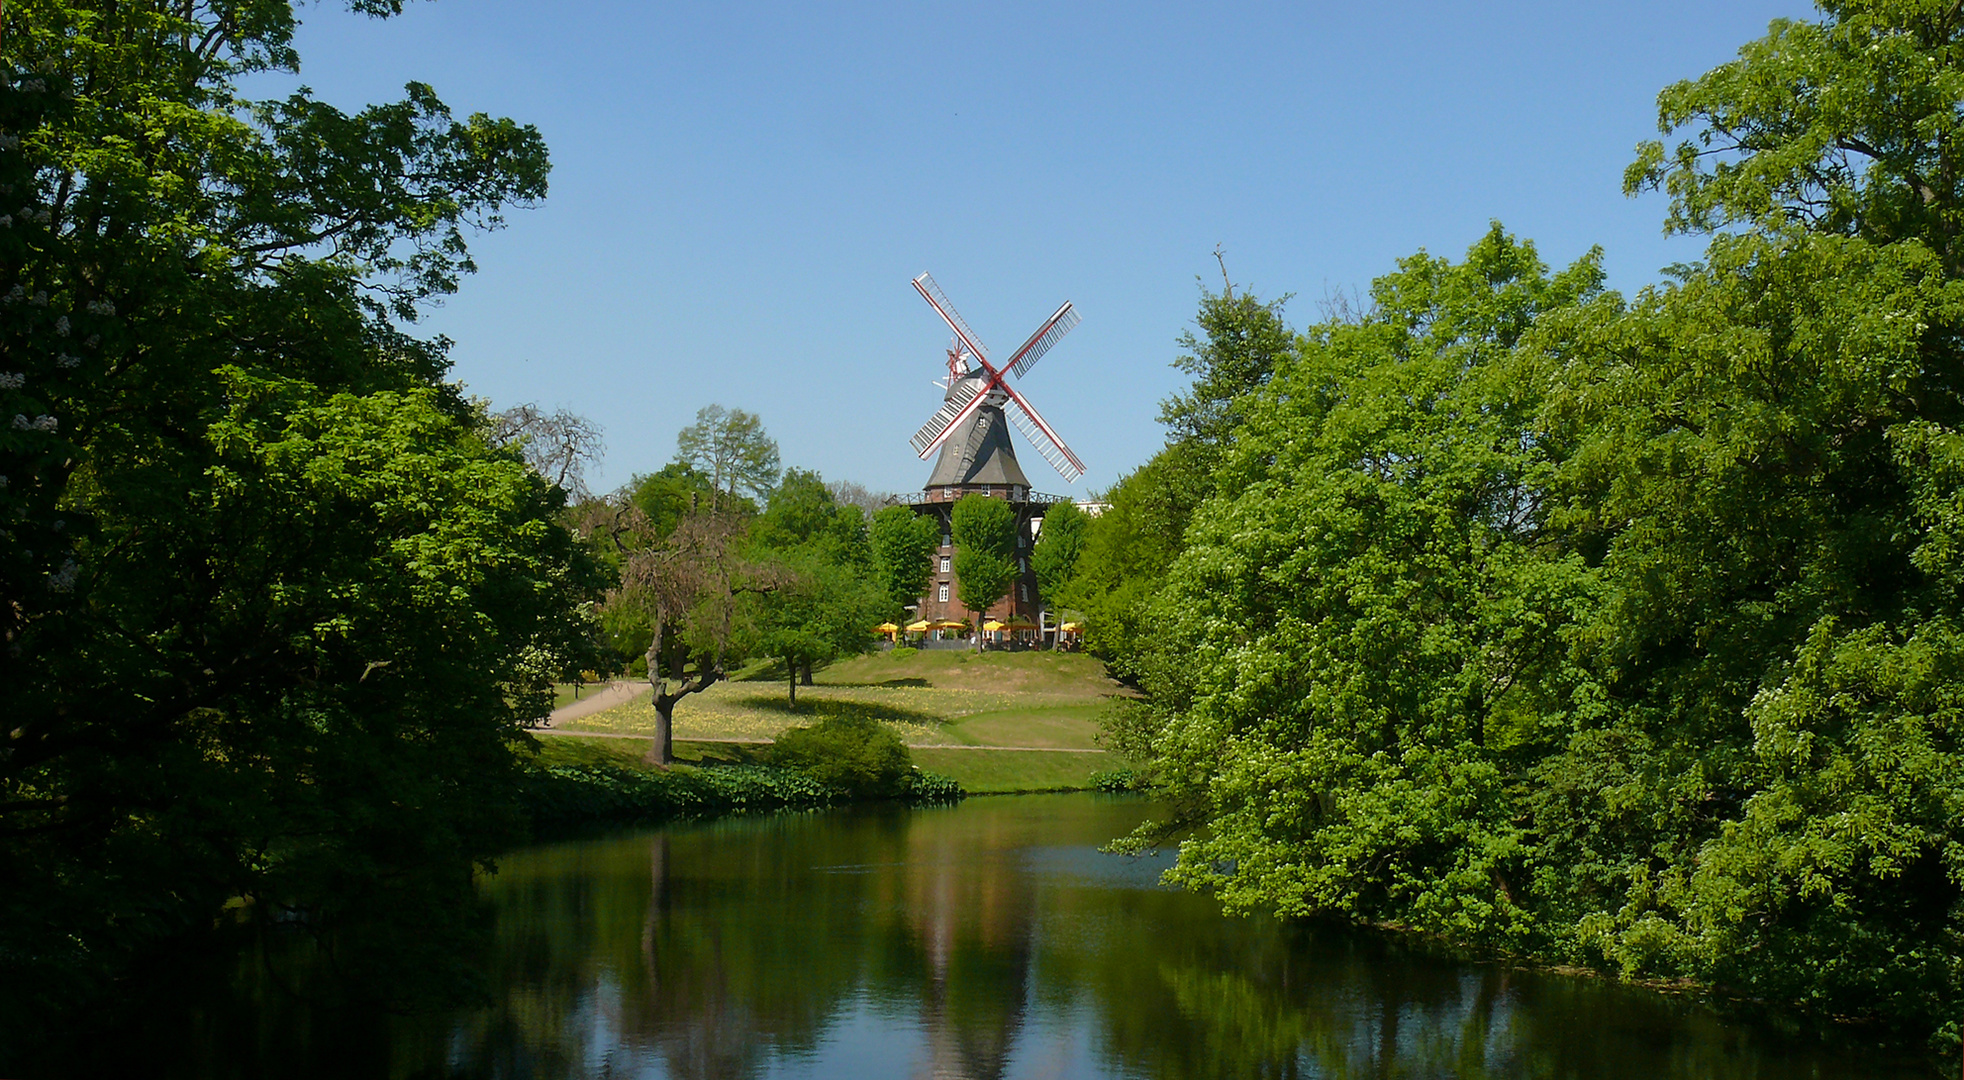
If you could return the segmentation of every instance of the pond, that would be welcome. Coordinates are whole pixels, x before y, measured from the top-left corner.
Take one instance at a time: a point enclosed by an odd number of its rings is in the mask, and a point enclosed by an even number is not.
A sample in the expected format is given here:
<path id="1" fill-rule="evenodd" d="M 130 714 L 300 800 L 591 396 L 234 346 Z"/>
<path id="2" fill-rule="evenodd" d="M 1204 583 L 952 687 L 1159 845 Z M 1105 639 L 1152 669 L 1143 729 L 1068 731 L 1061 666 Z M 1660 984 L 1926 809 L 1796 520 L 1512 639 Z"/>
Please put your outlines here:
<path id="1" fill-rule="evenodd" d="M 496 912 L 490 1009 L 338 1029 L 311 1042 L 292 1008 L 265 1007 L 254 1046 L 201 1046 L 199 1074 L 422 1077 L 873 1078 L 1123 1077 L 1172 1078 L 1811 1078 L 1928 1076 L 1928 1063 L 1861 1050 L 1847 1035 L 1726 1014 L 1701 1002 L 1603 982 L 1461 961 L 1362 932 L 1222 917 L 1208 899 L 1157 886 L 1165 860 L 1102 855 L 1096 848 L 1148 815 L 1149 804 L 1125 798 L 1067 795 L 972 799 L 959 807 L 742 818 L 534 848 L 510 855 L 483 887 Z"/>

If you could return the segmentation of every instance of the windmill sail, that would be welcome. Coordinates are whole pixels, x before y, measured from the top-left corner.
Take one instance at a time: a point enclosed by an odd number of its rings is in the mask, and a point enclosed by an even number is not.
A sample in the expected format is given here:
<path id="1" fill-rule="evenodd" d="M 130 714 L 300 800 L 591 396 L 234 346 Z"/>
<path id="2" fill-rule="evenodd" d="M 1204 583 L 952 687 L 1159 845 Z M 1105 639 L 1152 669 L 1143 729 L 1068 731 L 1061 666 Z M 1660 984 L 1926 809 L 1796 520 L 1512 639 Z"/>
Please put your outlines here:
<path id="1" fill-rule="evenodd" d="M 914 287 L 944 319 L 973 356 L 987 364 L 988 358 L 987 352 L 931 276 L 925 272 L 913 281 Z"/>
<path id="2" fill-rule="evenodd" d="M 1022 377 L 1037 361 L 1048 350 L 1081 321 L 1071 302 L 1066 301 L 1011 357 L 1007 365 L 1016 377 Z"/>
<path id="3" fill-rule="evenodd" d="M 920 457 L 925 458 L 946 438 L 957 422 L 971 412 L 981 394 L 981 383 L 974 380 L 961 380 L 952 387 L 944 404 L 910 440 Z"/>
<path id="4" fill-rule="evenodd" d="M 1075 483 L 1085 472 L 1084 465 L 1022 397 L 1010 391 L 1005 410 L 1010 419 L 1052 467 L 1069 483 Z"/>

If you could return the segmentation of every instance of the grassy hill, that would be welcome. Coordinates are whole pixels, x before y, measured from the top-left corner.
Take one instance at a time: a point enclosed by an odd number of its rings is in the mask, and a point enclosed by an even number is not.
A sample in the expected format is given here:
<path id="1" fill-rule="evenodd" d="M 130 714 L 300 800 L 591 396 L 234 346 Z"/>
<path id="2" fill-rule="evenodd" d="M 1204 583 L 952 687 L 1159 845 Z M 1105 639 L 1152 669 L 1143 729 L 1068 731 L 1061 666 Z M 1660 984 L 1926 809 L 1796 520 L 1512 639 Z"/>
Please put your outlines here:
<path id="1" fill-rule="evenodd" d="M 783 731 L 831 715 L 861 715 L 884 723 L 908 743 L 921 767 L 953 777 L 974 793 L 1085 788 L 1091 773 L 1123 764 L 1098 746 L 1099 718 L 1125 690 L 1106 677 L 1099 662 L 1078 654 L 895 650 L 847 660 L 815 672 L 815 686 L 799 688 L 797 707 L 790 706 L 782 667 L 755 665 L 729 681 L 684 700 L 674 713 L 679 757 L 742 755 L 742 748 L 725 740 L 767 741 Z M 632 736 L 653 735 L 656 716 L 645 694 L 631 703 L 559 725 L 563 731 Z M 615 757 L 646 752 L 640 739 L 577 740 L 626 744 L 586 751 L 570 746 L 549 748 L 553 755 L 591 752 Z"/>

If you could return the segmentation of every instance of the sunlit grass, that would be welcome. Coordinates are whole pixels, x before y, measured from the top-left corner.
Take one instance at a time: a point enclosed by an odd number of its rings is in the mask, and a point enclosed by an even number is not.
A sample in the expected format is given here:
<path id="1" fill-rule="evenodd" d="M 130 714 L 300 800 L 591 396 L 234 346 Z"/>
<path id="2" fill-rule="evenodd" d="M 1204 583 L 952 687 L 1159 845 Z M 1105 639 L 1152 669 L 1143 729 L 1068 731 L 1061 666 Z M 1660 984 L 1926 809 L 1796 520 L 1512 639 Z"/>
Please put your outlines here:
<path id="1" fill-rule="evenodd" d="M 788 729 L 833 716 L 858 716 L 881 723 L 914 748 L 915 761 L 927 770 L 952 775 L 974 793 L 1086 788 L 1090 773 L 1123 764 L 1111 754 L 922 749 L 938 745 L 1097 750 L 1100 719 L 1121 691 L 1095 662 L 1079 655 L 928 652 L 895 658 L 890 653 L 857 658 L 817 671 L 815 686 L 799 688 L 796 708 L 790 706 L 781 668 L 756 664 L 734 679 L 683 699 L 674 712 L 678 757 L 707 754 L 719 761 L 727 756 L 713 740 L 772 740 Z M 557 725 L 563 731 L 653 736 L 658 717 L 645 698 Z M 650 744 L 640 739 L 578 740 L 629 744 L 637 758 Z M 757 751 L 721 743 L 739 759 Z M 622 754 L 628 751 L 596 749 L 581 753 Z"/>
<path id="2" fill-rule="evenodd" d="M 921 769 L 954 778 L 970 794 L 980 794 L 1089 789 L 1091 773 L 1117 767 L 1124 762 L 1112 753 L 1074 753 L 1068 752 L 912 749 L 911 758 Z"/>

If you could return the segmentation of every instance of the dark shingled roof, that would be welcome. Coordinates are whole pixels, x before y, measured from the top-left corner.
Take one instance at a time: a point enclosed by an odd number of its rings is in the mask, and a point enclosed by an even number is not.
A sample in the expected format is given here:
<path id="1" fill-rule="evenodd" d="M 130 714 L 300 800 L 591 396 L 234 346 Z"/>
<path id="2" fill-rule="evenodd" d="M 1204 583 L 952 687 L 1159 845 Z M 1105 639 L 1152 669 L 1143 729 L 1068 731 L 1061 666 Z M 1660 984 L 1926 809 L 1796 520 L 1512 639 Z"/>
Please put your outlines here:
<path id="1" fill-rule="evenodd" d="M 966 485 L 1011 485 L 1029 488 L 1029 481 L 1018 463 L 1010 441 L 1007 418 L 998 404 L 984 403 L 944 444 L 926 487 Z"/>

